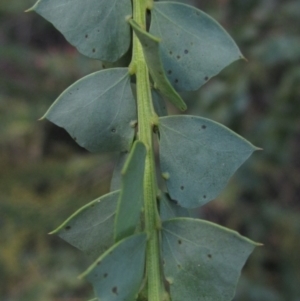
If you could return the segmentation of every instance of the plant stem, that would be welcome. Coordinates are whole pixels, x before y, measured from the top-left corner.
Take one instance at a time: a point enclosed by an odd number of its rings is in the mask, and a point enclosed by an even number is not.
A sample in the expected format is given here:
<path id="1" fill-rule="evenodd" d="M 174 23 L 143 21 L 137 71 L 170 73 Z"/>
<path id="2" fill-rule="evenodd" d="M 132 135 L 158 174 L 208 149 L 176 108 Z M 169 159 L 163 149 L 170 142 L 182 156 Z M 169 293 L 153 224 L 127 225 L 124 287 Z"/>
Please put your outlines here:
<path id="1" fill-rule="evenodd" d="M 138 128 L 139 140 L 143 142 L 146 146 L 147 150 L 144 179 L 144 197 L 145 219 L 145 230 L 148 236 L 146 260 L 146 266 L 148 289 L 148 301 L 161 301 L 161 291 L 162 293 L 161 282 L 159 240 L 158 217 L 156 199 L 157 191 L 155 163 L 154 159 L 152 133 L 153 126 L 157 123 L 158 118 L 153 108 L 150 83 L 148 70 L 144 56 L 142 46 L 134 34 L 133 41 L 133 59 L 130 68 L 135 71 L 136 76 L 137 96 L 138 118 Z M 134 15 L 133 18 L 144 30 L 146 26 L 146 8 L 147 2 L 144 0 L 133 0 Z"/>

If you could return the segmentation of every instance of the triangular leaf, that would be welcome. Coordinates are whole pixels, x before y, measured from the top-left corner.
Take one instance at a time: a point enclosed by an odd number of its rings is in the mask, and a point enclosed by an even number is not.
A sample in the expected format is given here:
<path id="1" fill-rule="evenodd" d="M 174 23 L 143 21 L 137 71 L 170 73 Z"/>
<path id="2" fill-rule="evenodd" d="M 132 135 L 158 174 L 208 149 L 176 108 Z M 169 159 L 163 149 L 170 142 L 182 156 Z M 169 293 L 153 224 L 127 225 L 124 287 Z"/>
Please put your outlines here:
<path id="1" fill-rule="evenodd" d="M 205 83 L 209 79 L 217 74 L 226 66 L 239 59 L 243 58 L 242 54 L 233 40 L 221 26 L 212 18 L 203 12 L 191 6 L 185 4 L 168 2 L 155 2 L 151 14 L 151 22 L 150 33 L 161 38 L 160 48 L 163 64 L 169 80 L 178 91 L 192 91 L 197 89 Z"/>
<path id="2" fill-rule="evenodd" d="M 129 66 L 131 60 L 132 54 L 132 52 L 131 47 L 122 57 L 117 60 L 118 61 L 113 62 L 103 61 L 102 59 L 101 64 L 103 69 L 120 68 L 124 68 L 128 66 Z"/>
<path id="3" fill-rule="evenodd" d="M 122 182 L 115 222 L 115 240 L 118 241 L 128 236 L 133 234 L 138 224 L 143 205 L 143 179 L 146 156 L 146 147 L 142 142 L 136 141 L 133 146 L 128 158 L 122 171 Z"/>
<path id="4" fill-rule="evenodd" d="M 176 92 L 168 80 L 164 70 L 160 56 L 160 52 L 159 48 L 160 44 L 160 40 L 157 38 L 151 35 L 141 28 L 134 20 L 129 20 L 130 23 L 136 35 L 142 44 L 145 57 L 149 71 L 154 82 L 154 87 L 158 90 L 171 102 L 178 108 L 183 111 L 187 109 L 186 105 L 179 94 Z"/>
<path id="5" fill-rule="evenodd" d="M 152 97 L 154 109 L 156 113 L 159 117 L 167 116 L 168 115 L 167 108 L 166 104 L 164 100 L 160 95 L 158 92 L 153 89 L 152 90 Z"/>
<path id="6" fill-rule="evenodd" d="M 227 128 L 211 120 L 204 118 L 192 116 L 173 116 L 159 118 L 160 144 L 160 155 L 161 169 L 166 180 L 168 190 L 172 199 L 177 201 L 183 207 L 194 208 L 204 204 L 215 198 L 225 187 L 230 178 L 238 168 L 252 153 L 256 148 L 250 143 Z"/>
<path id="7" fill-rule="evenodd" d="M 128 152 L 124 152 L 119 155 L 119 156 L 116 163 L 115 164 L 111 181 L 110 187 L 110 191 L 113 191 L 121 189 L 121 187 L 122 177 L 121 172 L 128 157 Z"/>
<path id="8" fill-rule="evenodd" d="M 163 223 L 162 228 L 162 239 L 164 270 L 167 281 L 170 283 L 170 291 L 172 301 L 181 301 L 185 300 L 202 301 L 212 300 L 215 301 L 228 301 L 232 300 L 241 270 L 252 251 L 257 244 L 233 231 L 206 221 L 184 218 L 177 218 Z"/>
<path id="9" fill-rule="evenodd" d="M 159 198 L 159 199 L 160 216 L 162 221 L 178 217 L 191 217 L 191 214 L 188 209 L 184 208 L 180 206 L 170 199 L 168 195 L 162 192 Z"/>
<path id="10" fill-rule="evenodd" d="M 77 0 L 40 0 L 30 9 L 35 11 L 53 24 L 78 51 L 87 56 L 93 58 L 113 62 L 125 54 L 129 47 L 131 39 L 130 34 L 130 27 L 126 21 L 126 17 L 132 14 L 131 0 L 91 0 L 87 1 Z"/>
<path id="11" fill-rule="evenodd" d="M 117 68 L 115 69 L 103 70 L 87 76 L 76 82 L 63 92 L 49 109 L 44 117 L 59 126 L 65 128 L 78 144 L 92 152 L 124 151 L 129 150 L 132 142 L 135 130 L 131 123 L 136 117 L 136 107 L 130 84 L 130 78 L 127 68 Z"/>
<path id="12" fill-rule="evenodd" d="M 82 276 L 87 278 L 93 285 L 96 296 L 99 300 L 112 301 L 133 301 L 138 293 L 142 283 L 144 272 L 146 244 L 146 234 L 141 233 L 124 239 L 117 243 L 99 258 L 96 261 Z"/>
<path id="13" fill-rule="evenodd" d="M 114 225 L 114 220 L 117 207 L 117 203 L 119 196 L 119 190 L 105 195 L 91 202 L 80 209 L 69 218 L 59 227 L 51 233 L 57 235 L 86 254 L 87 255 L 94 260 L 100 256 L 105 251 L 113 245 L 114 241 L 113 237 Z"/>

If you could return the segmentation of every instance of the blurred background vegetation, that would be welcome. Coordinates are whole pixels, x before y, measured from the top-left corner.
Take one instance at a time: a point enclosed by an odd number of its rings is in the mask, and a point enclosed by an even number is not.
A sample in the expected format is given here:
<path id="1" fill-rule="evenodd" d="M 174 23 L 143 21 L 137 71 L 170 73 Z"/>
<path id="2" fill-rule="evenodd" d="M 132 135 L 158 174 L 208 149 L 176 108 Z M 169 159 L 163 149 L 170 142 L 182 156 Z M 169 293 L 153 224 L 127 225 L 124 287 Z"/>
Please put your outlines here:
<path id="1" fill-rule="evenodd" d="M 107 191 L 115 158 L 111 155 L 100 156 L 88 153 L 76 145 L 66 132 L 45 121 L 37 121 L 60 93 L 77 79 L 101 68 L 101 63 L 79 55 L 51 25 L 34 13 L 26 14 L 22 12 L 34 4 L 34 0 L 1 0 L 0 5 L 0 301 L 85 301 L 92 295 L 90 286 L 76 277 L 88 265 L 80 253 L 64 242 L 47 234 L 78 208 Z M 199 213 L 203 217 L 234 229 L 254 240 L 264 243 L 264 247 L 257 248 L 244 268 L 235 301 L 300 301 L 300 148 L 300 0 L 195 0 L 190 2 L 212 15 L 226 28 L 237 42 L 248 61 L 234 63 L 198 91 L 184 96 L 188 100 L 189 113 L 208 117 L 228 126 L 265 151 L 256 153 L 238 172 L 222 195 L 218 199 L 203 207 Z"/>

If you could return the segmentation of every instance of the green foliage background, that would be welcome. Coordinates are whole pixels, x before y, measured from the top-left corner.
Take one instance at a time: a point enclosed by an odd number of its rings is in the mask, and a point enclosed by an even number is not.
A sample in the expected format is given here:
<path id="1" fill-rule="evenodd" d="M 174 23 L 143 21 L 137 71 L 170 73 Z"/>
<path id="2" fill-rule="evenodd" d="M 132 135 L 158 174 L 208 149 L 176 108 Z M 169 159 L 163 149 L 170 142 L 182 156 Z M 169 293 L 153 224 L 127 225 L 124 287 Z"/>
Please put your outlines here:
<path id="1" fill-rule="evenodd" d="M 86 263 L 79 252 L 58 238 L 46 235 L 78 208 L 89 201 L 107 192 L 114 162 L 113 156 L 92 155 L 77 146 L 64 131 L 45 121 L 37 121 L 60 93 L 74 81 L 102 67 L 100 62 L 87 59 L 77 53 L 51 25 L 35 14 L 26 14 L 22 12 L 34 4 L 35 0 L 1 0 L 0 5 L 0 299 L 4 301 L 30 301 L 34 300 L 53 301 L 87 300 L 91 294 L 90 288 L 85 282 L 77 280 L 76 276 L 85 269 Z M 188 1 L 212 15 L 224 26 L 237 42 L 249 63 L 239 62 L 232 65 L 197 92 L 182 95 L 188 100 L 189 113 L 211 118 L 226 125 L 256 145 L 262 147 L 264 151 L 256 154 L 239 171 L 223 194 L 215 201 L 203 207 L 199 213 L 203 217 L 234 229 L 256 241 L 264 243 L 264 247 L 256 249 L 245 267 L 236 298 L 239 301 L 298 301 L 300 297 L 300 156 L 300 64 L 300 2 L 296 0 L 230 0 L 198 1 Z M 175 112 L 174 107 L 169 107 L 170 112 Z"/>

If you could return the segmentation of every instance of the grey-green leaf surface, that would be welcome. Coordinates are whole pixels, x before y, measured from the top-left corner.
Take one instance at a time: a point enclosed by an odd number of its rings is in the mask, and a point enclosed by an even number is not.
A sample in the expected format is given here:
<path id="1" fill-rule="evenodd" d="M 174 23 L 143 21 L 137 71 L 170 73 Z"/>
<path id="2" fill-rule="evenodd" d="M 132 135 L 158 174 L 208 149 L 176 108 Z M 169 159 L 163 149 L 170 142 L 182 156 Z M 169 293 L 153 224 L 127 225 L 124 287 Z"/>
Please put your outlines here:
<path id="1" fill-rule="evenodd" d="M 232 300 L 241 270 L 252 251 L 257 244 L 242 236 L 235 232 L 215 224 L 205 221 L 186 218 L 178 218 L 163 222 L 162 229 L 162 240 L 164 271 L 167 280 L 170 284 L 171 301 L 191 300 L 196 301 L 228 301 Z"/>
<path id="2" fill-rule="evenodd" d="M 222 125 L 211 120 L 204 118 L 185 115 L 187 116 L 179 116 L 163 117 L 159 118 L 160 144 L 160 160 L 162 172 L 165 176 L 168 191 L 172 199 L 178 202 L 182 207 L 193 208 L 198 207 L 217 197 L 220 192 L 224 189 L 230 178 L 242 163 L 257 149 L 252 144 Z"/>
<path id="3" fill-rule="evenodd" d="M 122 182 L 121 189 L 115 221 L 115 240 L 118 241 L 128 236 L 133 234 L 138 224 L 143 205 L 143 179 L 146 156 L 146 146 L 141 142 L 137 140 L 134 144 L 122 171 Z"/>
<path id="4" fill-rule="evenodd" d="M 56 234 L 70 244 L 82 251 L 90 258 L 94 260 L 100 256 L 105 251 L 113 245 L 114 241 L 114 221 L 119 195 L 119 190 L 105 195 L 91 202 L 80 209 L 69 218 L 59 227 L 50 234 Z"/>
<path id="5" fill-rule="evenodd" d="M 191 217 L 189 210 L 180 206 L 170 199 L 168 195 L 164 193 L 161 193 L 159 200 L 160 217 L 162 221 L 166 221 L 166 220 L 178 217 Z"/>
<path id="6" fill-rule="evenodd" d="M 151 22 L 150 33 L 161 38 L 160 48 L 163 65 L 165 69 L 169 80 L 177 91 L 192 91 L 197 89 L 213 76 L 217 74 L 225 67 L 235 61 L 243 57 L 239 49 L 233 40 L 221 26 L 212 18 L 203 12 L 191 6 L 185 4 L 168 2 L 155 2 L 151 14 L 152 17 Z"/>
<path id="7" fill-rule="evenodd" d="M 93 285 L 96 296 L 99 300 L 112 301 L 133 301 L 138 293 L 142 283 L 145 263 L 146 239 L 146 234 L 142 233 L 124 239 L 117 243 L 99 258 L 95 262 L 82 276 L 87 278 Z"/>
<path id="8" fill-rule="evenodd" d="M 76 82 L 63 92 L 53 104 L 46 113 L 44 117 L 59 126 L 65 128 L 78 144 L 92 152 L 99 152 L 128 151 L 132 143 L 135 130 L 131 122 L 136 119 L 136 106 L 134 97 L 131 90 L 129 73 L 127 68 L 116 68 L 112 69 L 99 71 L 87 76 Z"/>
<path id="9" fill-rule="evenodd" d="M 186 105 L 179 94 L 175 90 L 170 83 L 165 73 L 162 63 L 160 55 L 160 40 L 154 36 L 149 34 L 138 25 L 134 20 L 129 20 L 130 23 L 135 33 L 142 45 L 145 58 L 149 71 L 154 82 L 154 87 L 158 90 L 171 102 L 178 108 L 183 111 L 187 109 Z"/>
<path id="10" fill-rule="evenodd" d="M 79 52 L 91 58 L 113 62 L 125 54 L 129 47 L 131 41 L 130 32 L 130 27 L 126 21 L 126 17 L 132 14 L 131 0 L 91 0 L 87 1 L 75 0 L 40 0 L 30 9 L 35 11 L 53 24 L 65 37 L 69 42 L 77 48 Z"/>

